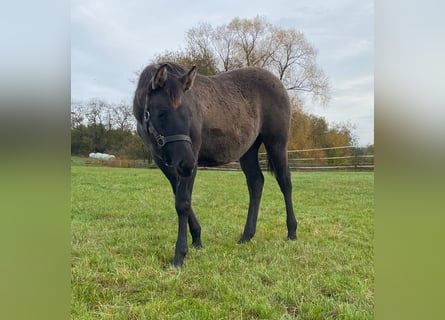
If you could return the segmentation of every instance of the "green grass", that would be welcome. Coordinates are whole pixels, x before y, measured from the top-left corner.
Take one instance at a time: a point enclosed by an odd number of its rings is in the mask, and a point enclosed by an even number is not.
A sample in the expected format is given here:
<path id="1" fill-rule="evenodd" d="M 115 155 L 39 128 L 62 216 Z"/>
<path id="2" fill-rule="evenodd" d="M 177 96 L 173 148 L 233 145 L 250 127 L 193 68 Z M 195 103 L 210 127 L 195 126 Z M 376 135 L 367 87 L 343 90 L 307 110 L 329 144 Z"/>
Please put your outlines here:
<path id="1" fill-rule="evenodd" d="M 251 242 L 241 245 L 236 244 L 243 230 L 248 204 L 248 195 L 243 174 L 239 172 L 198 171 L 193 197 L 194 208 L 202 227 L 203 250 L 196 251 L 191 246 L 183 267 L 179 271 L 171 268 L 177 229 L 177 219 L 170 186 L 159 170 L 72 166 L 72 319 L 372 319 L 374 302 L 373 239 L 374 201 L 374 173 L 332 172 L 294 172 L 292 176 L 294 188 L 294 207 L 299 224 L 297 242 L 287 241 L 284 202 L 276 182 L 270 174 L 265 174 L 266 181 L 261 204 L 256 235 Z"/>
<path id="2" fill-rule="evenodd" d="M 73 156 L 71 158 L 71 165 L 74 166 L 86 166 L 86 163 L 85 163 L 88 158 L 83 157 L 79 157 Z"/>

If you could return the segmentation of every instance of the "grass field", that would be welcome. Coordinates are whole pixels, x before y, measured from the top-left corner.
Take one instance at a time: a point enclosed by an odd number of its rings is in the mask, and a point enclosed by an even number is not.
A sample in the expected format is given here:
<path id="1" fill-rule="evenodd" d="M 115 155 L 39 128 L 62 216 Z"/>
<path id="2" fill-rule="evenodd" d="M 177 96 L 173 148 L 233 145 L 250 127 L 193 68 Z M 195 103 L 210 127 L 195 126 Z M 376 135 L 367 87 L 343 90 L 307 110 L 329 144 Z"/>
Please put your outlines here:
<path id="1" fill-rule="evenodd" d="M 243 230 L 248 204 L 248 194 L 243 174 L 239 172 L 198 171 L 193 197 L 194 208 L 202 227 L 203 250 L 197 251 L 190 247 L 183 267 L 179 270 L 171 269 L 170 262 L 173 257 L 177 230 L 177 219 L 170 186 L 159 170 L 124 169 L 72 165 L 72 319 L 368 319 L 373 319 L 374 295 L 373 243 L 374 206 L 374 173 L 334 172 L 293 172 L 295 214 L 299 222 L 297 242 L 287 241 L 284 202 L 276 182 L 271 174 L 265 174 L 266 181 L 261 204 L 256 235 L 251 242 L 241 245 L 236 244 Z"/>

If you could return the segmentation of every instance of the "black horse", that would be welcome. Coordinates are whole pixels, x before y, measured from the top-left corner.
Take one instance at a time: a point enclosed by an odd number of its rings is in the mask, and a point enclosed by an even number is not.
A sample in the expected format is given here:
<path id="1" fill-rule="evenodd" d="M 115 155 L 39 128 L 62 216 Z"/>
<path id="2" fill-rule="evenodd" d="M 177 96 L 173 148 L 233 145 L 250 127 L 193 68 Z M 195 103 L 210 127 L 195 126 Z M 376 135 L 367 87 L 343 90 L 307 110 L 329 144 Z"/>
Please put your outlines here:
<path id="1" fill-rule="evenodd" d="M 195 66 L 188 71 L 174 63 L 148 65 L 143 71 L 140 76 L 134 98 L 133 112 L 137 120 L 137 131 L 154 156 L 156 163 L 170 182 L 174 193 L 179 226 L 173 266 L 181 266 L 188 250 L 187 239 L 187 223 L 189 227 L 193 246 L 197 249 L 201 248 L 201 228 L 192 208 L 191 197 L 198 165 L 217 166 L 239 159 L 243 171 L 246 177 L 250 199 L 247 219 L 243 233 L 238 243 L 249 241 L 255 234 L 259 207 L 264 181 L 258 158 L 259 147 L 263 143 L 267 151 L 269 168 L 275 175 L 285 200 L 287 219 L 288 239 L 295 240 L 297 225 L 292 203 L 292 188 L 288 164 L 287 149 L 290 118 L 290 104 L 287 92 L 279 79 L 265 69 L 249 67 L 213 76 L 204 76 L 197 74 Z"/>

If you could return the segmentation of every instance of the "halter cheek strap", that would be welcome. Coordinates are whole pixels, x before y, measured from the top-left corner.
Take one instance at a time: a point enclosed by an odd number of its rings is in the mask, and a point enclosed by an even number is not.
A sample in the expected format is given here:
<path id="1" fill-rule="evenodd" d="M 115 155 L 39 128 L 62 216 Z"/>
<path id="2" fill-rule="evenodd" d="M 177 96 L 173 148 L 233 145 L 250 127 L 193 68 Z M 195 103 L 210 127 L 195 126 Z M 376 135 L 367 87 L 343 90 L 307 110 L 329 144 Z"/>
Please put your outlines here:
<path id="1" fill-rule="evenodd" d="M 186 141 L 190 143 L 191 144 L 192 142 L 190 137 L 186 135 L 181 134 L 175 135 L 165 136 L 158 134 L 160 135 L 155 136 L 155 139 L 158 147 L 162 148 L 164 145 L 170 142 L 179 141 Z"/>
<path id="2" fill-rule="evenodd" d="M 180 134 L 174 135 L 164 136 L 157 132 L 152 123 L 150 120 L 150 114 L 147 109 L 144 112 L 144 121 L 148 127 L 149 132 L 154 138 L 159 149 L 163 147 L 168 143 L 176 141 L 186 141 L 192 144 L 192 140 L 191 139 L 188 135 Z"/>

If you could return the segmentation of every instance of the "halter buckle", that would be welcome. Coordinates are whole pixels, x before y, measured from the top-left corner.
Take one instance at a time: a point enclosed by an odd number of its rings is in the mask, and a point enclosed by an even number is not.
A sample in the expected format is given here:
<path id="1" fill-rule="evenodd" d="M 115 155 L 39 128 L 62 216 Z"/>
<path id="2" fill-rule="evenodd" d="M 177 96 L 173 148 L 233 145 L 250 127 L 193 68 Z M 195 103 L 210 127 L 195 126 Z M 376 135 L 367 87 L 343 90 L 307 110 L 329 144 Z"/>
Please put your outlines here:
<path id="1" fill-rule="evenodd" d="M 165 138 L 164 136 L 160 135 L 156 137 L 156 142 L 158 146 L 158 147 L 162 148 L 165 144 L 166 143 Z"/>

